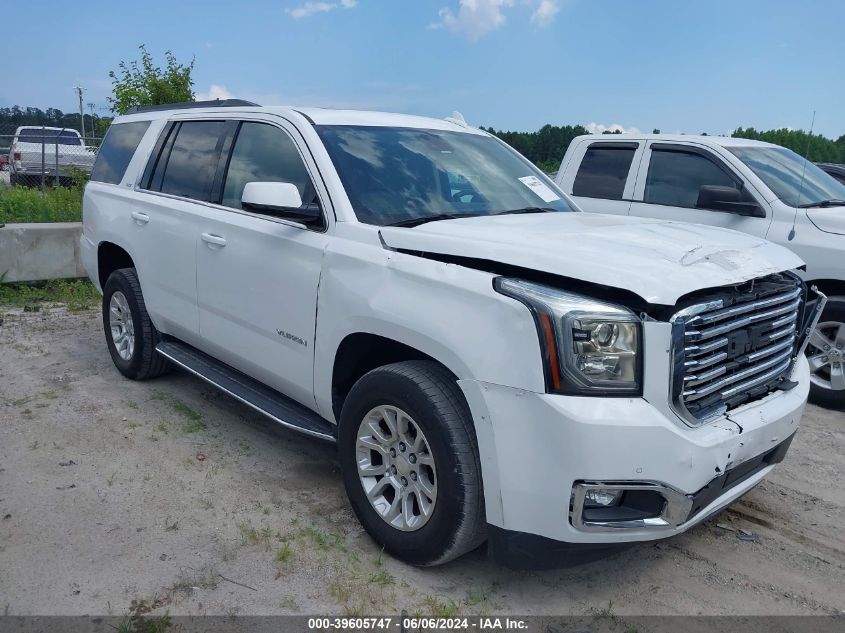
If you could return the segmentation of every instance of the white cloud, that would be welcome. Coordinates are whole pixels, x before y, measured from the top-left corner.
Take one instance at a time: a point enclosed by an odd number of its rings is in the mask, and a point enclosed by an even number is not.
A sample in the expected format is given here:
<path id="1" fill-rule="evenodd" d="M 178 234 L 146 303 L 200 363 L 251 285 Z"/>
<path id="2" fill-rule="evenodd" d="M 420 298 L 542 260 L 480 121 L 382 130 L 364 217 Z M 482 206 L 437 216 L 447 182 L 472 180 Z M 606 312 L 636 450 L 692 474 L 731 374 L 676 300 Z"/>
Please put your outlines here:
<path id="1" fill-rule="evenodd" d="M 199 101 L 220 99 L 222 100 L 232 98 L 232 95 L 225 86 L 215 84 L 211 84 L 206 92 L 200 92 L 196 94 L 196 99 Z"/>
<path id="2" fill-rule="evenodd" d="M 530 20 L 533 25 L 538 28 L 547 28 L 553 21 L 560 8 L 557 0 L 540 0 L 538 4 L 532 13 Z"/>
<path id="3" fill-rule="evenodd" d="M 588 130 L 589 133 L 596 134 L 601 134 L 605 132 L 619 132 L 624 133 L 639 134 L 641 133 L 639 129 L 635 127 L 628 127 L 628 128 L 616 123 L 608 125 L 594 122 L 591 122 L 583 126 Z"/>
<path id="4" fill-rule="evenodd" d="M 487 34 L 504 26 L 507 20 L 506 11 L 518 6 L 530 9 L 530 23 L 536 28 L 544 28 L 550 26 L 560 9 L 561 0 L 520 0 L 518 4 L 515 0 L 458 0 L 457 10 L 447 7 L 441 8 L 438 13 L 439 20 L 428 28 L 443 28 L 457 35 L 465 37 L 471 41 L 476 41 Z"/>
<path id="5" fill-rule="evenodd" d="M 340 7 L 347 9 L 353 8 L 358 5 L 358 0 L 340 0 L 340 2 L 308 1 L 304 2 L 303 4 L 292 9 L 286 9 L 285 12 L 295 19 L 301 19 L 316 14 L 329 12 Z"/>
<path id="6" fill-rule="evenodd" d="M 430 26 L 434 28 L 444 28 L 458 35 L 466 36 L 470 41 L 475 41 L 486 34 L 503 26 L 506 20 L 502 9 L 513 7 L 513 0 L 459 0 L 459 7 L 456 14 L 449 8 L 442 8 L 438 13 L 440 21 Z"/>

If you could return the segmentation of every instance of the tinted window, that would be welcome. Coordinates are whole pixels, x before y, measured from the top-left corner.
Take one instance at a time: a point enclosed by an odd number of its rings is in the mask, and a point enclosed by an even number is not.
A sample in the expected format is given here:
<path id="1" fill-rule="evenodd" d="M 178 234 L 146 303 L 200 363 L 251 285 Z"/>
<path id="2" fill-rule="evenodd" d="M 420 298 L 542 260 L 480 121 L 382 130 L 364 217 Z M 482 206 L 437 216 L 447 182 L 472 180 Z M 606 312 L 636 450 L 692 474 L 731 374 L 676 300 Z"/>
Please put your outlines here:
<path id="1" fill-rule="evenodd" d="M 415 128 L 333 125 L 316 127 L 338 173 L 359 221 L 370 224 L 385 225 L 446 215 L 475 216 L 537 208 L 571 212 L 571 207 L 544 175 L 514 151 L 496 139 L 483 134 Z"/>
<path id="2" fill-rule="evenodd" d="M 636 147 L 609 147 L 595 144 L 587 150 L 573 184 L 573 195 L 577 196 L 621 200 Z"/>
<path id="3" fill-rule="evenodd" d="M 314 202 L 315 193 L 304 164 L 293 142 L 285 132 L 271 125 L 245 122 L 239 130 L 229 164 L 224 187 L 222 205 L 241 209 L 241 198 L 244 187 L 248 182 L 288 182 L 297 186 L 303 202 Z"/>
<path id="4" fill-rule="evenodd" d="M 134 153 L 150 124 L 149 120 L 111 125 L 98 152 L 91 175 L 91 180 L 113 184 L 118 184 L 122 179 Z"/>
<path id="5" fill-rule="evenodd" d="M 210 200 L 210 191 L 217 168 L 222 140 L 226 124 L 220 121 L 193 121 L 181 123 L 165 160 L 160 159 L 156 170 L 164 169 L 160 190 L 165 193 L 206 201 Z M 165 153 L 169 150 L 166 146 Z"/>
<path id="6" fill-rule="evenodd" d="M 41 129 L 39 128 L 23 128 L 18 134 L 18 142 L 31 143 L 41 143 L 65 145 L 82 146 L 82 141 L 78 133 L 72 130 Z"/>
<path id="7" fill-rule="evenodd" d="M 696 207 L 701 186 L 706 185 L 724 186 L 738 188 L 736 183 L 727 173 L 706 157 L 692 153 L 673 151 L 653 150 L 645 188 L 644 202 L 651 203 L 692 208 Z"/>

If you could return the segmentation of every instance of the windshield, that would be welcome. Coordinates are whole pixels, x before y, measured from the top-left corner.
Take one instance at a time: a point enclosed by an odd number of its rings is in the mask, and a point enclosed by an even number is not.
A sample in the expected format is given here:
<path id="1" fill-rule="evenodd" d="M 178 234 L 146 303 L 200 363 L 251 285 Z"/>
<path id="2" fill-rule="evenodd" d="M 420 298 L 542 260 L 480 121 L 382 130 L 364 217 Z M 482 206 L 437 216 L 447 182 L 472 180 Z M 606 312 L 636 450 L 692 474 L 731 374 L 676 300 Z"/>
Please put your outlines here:
<path id="1" fill-rule="evenodd" d="M 489 215 L 509 211 L 573 211 L 557 189 L 531 164 L 494 138 L 479 134 L 425 129 L 364 126 L 317 126 L 318 131 L 337 170 L 359 221 L 369 224 L 387 225 L 440 216 Z"/>
<path id="2" fill-rule="evenodd" d="M 43 142 L 50 144 L 69 145 L 78 146 L 82 145 L 81 139 L 75 131 L 67 130 L 46 129 L 36 128 L 25 128 L 20 130 L 17 138 L 18 142 L 29 143 L 36 143 L 40 144 Z"/>
<path id="3" fill-rule="evenodd" d="M 790 206 L 797 206 L 818 203 L 827 200 L 845 200 L 845 186 L 813 164 L 790 150 L 779 147 L 760 147 L 742 146 L 727 148 L 753 171 L 774 193 L 782 201 Z"/>

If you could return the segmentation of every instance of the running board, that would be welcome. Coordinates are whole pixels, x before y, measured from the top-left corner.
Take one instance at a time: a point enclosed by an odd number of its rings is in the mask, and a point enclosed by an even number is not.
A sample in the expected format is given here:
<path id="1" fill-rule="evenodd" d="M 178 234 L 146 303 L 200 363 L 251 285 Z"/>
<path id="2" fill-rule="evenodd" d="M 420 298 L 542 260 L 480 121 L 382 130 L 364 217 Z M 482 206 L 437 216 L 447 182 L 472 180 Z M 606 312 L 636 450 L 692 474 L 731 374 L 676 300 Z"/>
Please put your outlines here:
<path id="1" fill-rule="evenodd" d="M 332 442 L 336 441 L 335 426 L 311 410 L 235 369 L 184 343 L 169 340 L 159 343 L 156 347 L 157 352 L 175 364 L 263 414 L 283 426 L 311 436 Z"/>

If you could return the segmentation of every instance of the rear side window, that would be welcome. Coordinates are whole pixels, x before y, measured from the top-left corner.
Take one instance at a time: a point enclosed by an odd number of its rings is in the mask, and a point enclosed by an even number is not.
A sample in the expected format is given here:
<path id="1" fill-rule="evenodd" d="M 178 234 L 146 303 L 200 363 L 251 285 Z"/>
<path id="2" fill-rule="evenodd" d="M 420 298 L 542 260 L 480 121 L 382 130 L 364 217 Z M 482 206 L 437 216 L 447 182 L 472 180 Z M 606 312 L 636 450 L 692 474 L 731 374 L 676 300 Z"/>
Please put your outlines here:
<path id="1" fill-rule="evenodd" d="M 587 150 L 574 180 L 572 194 L 576 196 L 617 200 L 621 200 L 633 158 L 637 148 L 637 144 L 613 145 L 601 143 L 590 146 Z"/>
<path id="2" fill-rule="evenodd" d="M 243 190 L 248 182 L 287 182 L 296 185 L 304 203 L 311 202 L 314 198 L 315 193 L 304 164 L 293 142 L 287 134 L 280 129 L 270 125 L 261 123 L 244 122 L 237 135 L 230 161 L 223 191 L 222 205 L 240 209 Z"/>
<path id="3" fill-rule="evenodd" d="M 158 159 L 152 179 L 152 188 L 161 192 L 202 201 L 210 201 L 212 187 L 226 130 L 226 123 L 222 121 L 188 121 L 180 124 L 171 134 L 172 139 L 167 143 Z"/>
<path id="4" fill-rule="evenodd" d="M 115 124 L 110 127 L 100 147 L 93 167 L 90 180 L 118 185 L 122 180 L 129 163 L 142 138 L 150 125 L 150 121 L 139 121 L 135 122 Z"/>
<path id="5" fill-rule="evenodd" d="M 650 164 L 644 194 L 644 202 L 649 203 L 691 208 L 695 208 L 697 203 L 701 186 L 712 185 L 738 188 L 736 181 L 711 160 L 701 154 L 678 151 L 652 150 Z"/>

